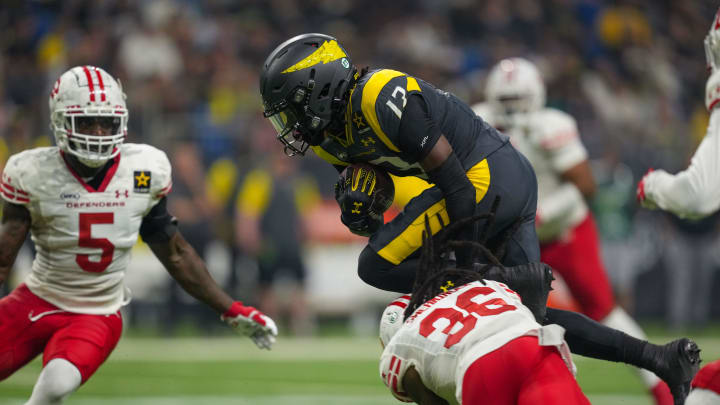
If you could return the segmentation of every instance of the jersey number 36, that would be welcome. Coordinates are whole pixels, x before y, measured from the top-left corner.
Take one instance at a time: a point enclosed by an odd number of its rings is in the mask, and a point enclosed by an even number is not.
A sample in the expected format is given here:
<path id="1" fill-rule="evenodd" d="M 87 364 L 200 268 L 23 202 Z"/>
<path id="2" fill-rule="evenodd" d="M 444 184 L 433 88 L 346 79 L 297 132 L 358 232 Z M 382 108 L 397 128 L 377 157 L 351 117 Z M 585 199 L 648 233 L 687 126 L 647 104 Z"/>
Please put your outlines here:
<path id="1" fill-rule="evenodd" d="M 421 322 L 419 332 L 423 337 L 427 337 L 436 330 L 434 323 L 439 319 L 446 319 L 451 322 L 441 332 L 447 335 L 444 347 L 449 348 L 456 344 L 475 327 L 478 318 L 474 315 L 481 316 L 489 316 L 498 314 L 516 309 L 516 307 L 506 303 L 502 298 L 493 298 L 478 304 L 471 300 L 478 295 L 489 295 L 496 291 L 489 287 L 474 287 L 464 292 L 458 296 L 456 303 L 458 307 L 468 312 L 467 316 L 456 309 L 452 308 L 437 308 L 427 315 Z M 453 328 L 458 322 L 462 324 L 462 328 L 454 333 L 450 333 Z"/>

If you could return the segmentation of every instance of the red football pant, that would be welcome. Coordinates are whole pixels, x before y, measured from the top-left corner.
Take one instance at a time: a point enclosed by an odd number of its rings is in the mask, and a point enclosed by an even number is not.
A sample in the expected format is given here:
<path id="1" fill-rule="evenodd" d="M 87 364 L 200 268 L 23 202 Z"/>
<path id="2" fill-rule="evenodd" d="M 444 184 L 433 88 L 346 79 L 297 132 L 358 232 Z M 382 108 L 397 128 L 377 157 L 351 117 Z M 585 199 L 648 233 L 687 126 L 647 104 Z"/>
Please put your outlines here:
<path id="1" fill-rule="evenodd" d="M 563 279 L 568 286 L 573 296 L 578 303 L 582 313 L 597 321 L 604 319 L 612 310 L 615 306 L 614 295 L 602 261 L 599 246 L 598 232 L 592 215 L 588 214 L 585 220 L 571 230 L 567 240 L 560 240 L 541 244 L 541 260 L 551 266 Z"/>
<path id="2" fill-rule="evenodd" d="M 122 319 L 119 311 L 110 315 L 92 315 L 63 312 L 48 314 L 38 318 L 39 314 L 57 310 L 56 306 L 38 297 L 23 284 L 0 300 L 0 381 L 6 378 L 36 357 L 39 353 L 43 352 L 43 367 L 52 359 L 59 358 L 67 360 L 78 368 L 84 384 L 112 352 L 120 338 L 122 331 Z M 37 319 L 32 322 L 31 317 Z"/>
<path id="3" fill-rule="evenodd" d="M 694 378 L 691 384 L 693 388 L 700 388 L 710 390 L 719 394 L 720 394 L 720 360 L 716 360 L 709 363 L 700 369 Z"/>
<path id="4" fill-rule="evenodd" d="M 462 398 L 462 405 L 555 405 L 585 405 L 590 403 L 581 390 L 556 348 L 552 346 L 539 346 L 537 337 L 525 336 L 511 341 L 500 348 L 477 359 L 468 369 L 463 377 Z"/>

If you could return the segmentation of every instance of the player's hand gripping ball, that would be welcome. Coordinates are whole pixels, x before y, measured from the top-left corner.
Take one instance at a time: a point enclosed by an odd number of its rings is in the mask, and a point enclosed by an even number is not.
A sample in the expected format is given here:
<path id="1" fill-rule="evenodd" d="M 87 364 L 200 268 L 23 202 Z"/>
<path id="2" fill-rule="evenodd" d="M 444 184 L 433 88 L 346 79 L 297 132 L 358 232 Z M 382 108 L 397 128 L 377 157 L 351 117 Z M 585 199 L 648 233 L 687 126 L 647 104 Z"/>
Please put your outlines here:
<path id="1" fill-rule="evenodd" d="M 353 233 L 363 236 L 371 236 L 384 223 L 383 214 L 390 206 L 394 198 L 394 184 L 389 174 L 383 169 L 377 166 L 363 163 L 349 165 L 340 175 L 335 185 L 335 197 L 341 209 L 341 220 Z"/>

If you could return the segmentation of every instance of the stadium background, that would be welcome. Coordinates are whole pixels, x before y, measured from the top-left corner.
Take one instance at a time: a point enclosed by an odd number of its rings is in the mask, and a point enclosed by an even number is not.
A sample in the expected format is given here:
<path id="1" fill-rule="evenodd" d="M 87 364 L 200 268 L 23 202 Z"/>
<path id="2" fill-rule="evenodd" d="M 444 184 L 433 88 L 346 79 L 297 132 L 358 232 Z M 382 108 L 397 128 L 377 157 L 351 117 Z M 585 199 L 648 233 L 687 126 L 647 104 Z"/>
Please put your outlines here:
<path id="1" fill-rule="evenodd" d="M 592 204 L 602 235 L 606 264 L 619 299 L 647 328 L 655 342 L 685 333 L 699 340 L 705 359 L 720 358 L 717 321 L 720 305 L 710 294 L 720 289 L 717 216 L 692 224 L 661 213 L 637 210 L 633 187 L 649 166 L 681 170 L 704 133 L 708 117 L 702 101 L 706 72 L 702 43 L 717 5 L 710 1 L 492 0 L 435 0 L 380 2 L 342 0 L 9 1 L 0 7 L 0 168 L 9 155 L 25 148 L 53 143 L 48 127 L 47 95 L 56 77 L 72 65 L 98 65 L 120 78 L 128 95 L 130 114 L 129 142 L 147 142 L 167 150 L 175 169 L 171 207 L 188 239 L 205 256 L 215 277 L 233 294 L 257 305 L 257 264 L 244 250 L 237 213 L 261 215 L 267 205 L 244 197 L 243 189 L 256 178 L 292 185 L 295 202 L 278 210 L 298 209 L 302 236 L 289 242 L 301 247 L 308 272 L 303 294 L 297 294 L 289 278 L 280 278 L 275 286 L 279 305 L 307 308 L 305 322 L 295 325 L 287 310 L 278 316 L 282 329 L 280 341 L 271 353 L 258 352 L 249 341 L 233 338 L 213 312 L 192 301 L 176 287 L 144 246 L 137 246 L 127 280 L 136 298 L 126 310 L 127 330 L 115 353 L 87 386 L 81 388 L 69 403 L 318 403 L 394 403 L 377 376 L 377 316 L 391 295 L 361 284 L 355 274 L 355 258 L 364 241 L 343 229 L 331 194 L 336 171 L 311 156 L 298 161 L 282 158 L 272 130 L 261 116 L 257 74 L 266 55 L 280 42 L 301 32 L 324 32 L 338 37 L 357 66 L 390 67 L 425 79 L 471 102 L 480 101 L 487 68 L 503 57 L 520 55 L 535 61 L 545 75 L 549 104 L 576 116 L 600 188 Z M 649 404 L 636 377 L 621 366 L 579 359 L 579 381 L 594 403 Z M 0 403 L 20 403 L 28 396 L 40 365 L 36 361 L 0 385 Z M 33 251 L 28 244 L 18 260 L 11 282 L 0 290 L 3 296 L 28 270 Z"/>

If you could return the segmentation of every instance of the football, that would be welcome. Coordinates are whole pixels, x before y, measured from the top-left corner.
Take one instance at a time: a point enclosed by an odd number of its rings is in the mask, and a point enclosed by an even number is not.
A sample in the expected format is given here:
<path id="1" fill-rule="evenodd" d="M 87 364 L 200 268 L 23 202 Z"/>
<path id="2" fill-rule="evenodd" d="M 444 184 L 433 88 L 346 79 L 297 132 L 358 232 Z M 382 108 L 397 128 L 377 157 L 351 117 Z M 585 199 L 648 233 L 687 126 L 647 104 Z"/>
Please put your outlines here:
<path id="1" fill-rule="evenodd" d="M 395 190 L 393 180 L 387 171 L 381 167 L 366 163 L 355 163 L 348 166 L 340 175 L 340 179 L 351 184 L 357 184 L 360 182 L 367 182 L 369 187 L 368 194 L 373 200 L 371 208 L 374 214 L 382 215 L 390 206 L 394 199 Z"/>

